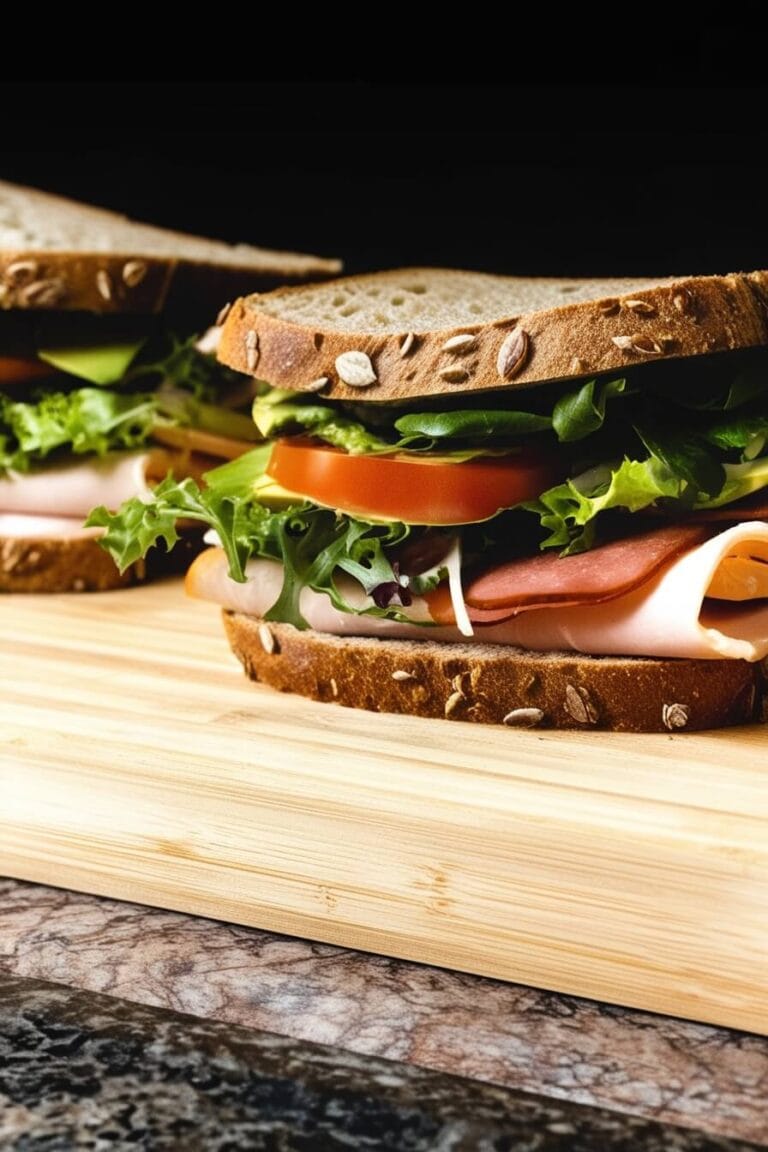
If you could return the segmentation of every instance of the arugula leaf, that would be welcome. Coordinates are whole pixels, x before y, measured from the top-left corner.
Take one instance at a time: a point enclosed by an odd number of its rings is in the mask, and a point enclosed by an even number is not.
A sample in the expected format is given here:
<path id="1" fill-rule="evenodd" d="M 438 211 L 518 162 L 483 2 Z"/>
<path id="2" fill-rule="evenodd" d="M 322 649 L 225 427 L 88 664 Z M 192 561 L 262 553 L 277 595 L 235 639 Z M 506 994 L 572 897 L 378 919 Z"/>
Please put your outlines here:
<path id="1" fill-rule="evenodd" d="M 115 514 L 102 505 L 93 510 L 86 521 L 87 527 L 102 527 L 107 530 L 99 542 L 112 555 L 121 571 L 143 555 L 162 538 L 171 548 L 179 537 L 175 527 L 177 519 L 192 519 L 206 524 L 219 534 L 228 557 L 233 578 L 240 581 L 245 579 L 243 568 L 249 550 L 244 538 L 248 533 L 242 515 L 243 500 L 217 496 L 201 489 L 190 477 L 179 482 L 170 474 L 155 489 L 150 500 L 136 497 L 124 502 Z"/>
<path id="2" fill-rule="evenodd" d="M 735 357 L 730 353 L 727 367 L 718 357 L 695 358 L 688 365 L 679 361 L 656 365 L 662 375 L 657 374 L 651 386 L 654 394 L 666 404 L 702 412 L 731 411 L 757 399 L 764 398 L 768 384 L 766 376 L 766 361 L 762 350 L 752 349 L 746 354 Z"/>
<path id="3" fill-rule="evenodd" d="M 375 432 L 366 427 L 366 408 L 324 403 L 315 396 L 268 389 L 254 403 L 254 418 L 264 436 L 308 434 L 353 454 L 428 450 L 457 462 L 477 454 L 510 453 L 509 439 L 542 433 L 565 444 L 580 442 L 581 473 L 522 506 L 538 520 L 510 511 L 488 523 L 479 536 L 477 524 L 456 531 L 476 554 L 485 551 L 485 539 L 509 546 L 511 532 L 538 540 L 539 525 L 547 535 L 541 547 L 557 547 L 568 552 L 584 551 L 594 543 L 601 517 L 617 509 L 635 513 L 652 506 L 668 512 L 723 505 L 768 485 L 768 457 L 757 458 L 768 442 L 768 400 L 763 359 L 754 372 L 723 379 L 722 372 L 691 365 L 679 385 L 663 374 L 646 373 L 643 391 L 632 379 L 595 379 L 558 393 L 543 389 L 528 412 L 482 408 L 480 396 L 458 410 L 401 414 L 387 405 L 375 405 Z M 226 552 L 232 577 L 243 581 L 248 560 L 260 556 L 283 563 L 283 589 L 268 616 L 306 627 L 300 611 L 301 592 L 306 586 L 327 595 L 338 609 L 402 619 L 395 604 L 371 605 L 369 597 L 381 588 L 399 588 L 398 547 L 412 534 L 404 553 L 421 541 L 421 531 L 399 523 L 371 523 L 286 495 L 289 507 L 269 508 L 258 500 L 271 450 L 268 443 L 207 474 L 203 492 L 191 481 L 166 480 L 149 503 L 130 502 L 113 515 L 100 508 L 89 521 L 108 529 L 103 543 L 125 566 L 158 540 L 174 541 L 178 517 L 198 519 L 215 529 Z M 160 418 L 194 420 L 203 407 L 183 399 L 175 412 L 169 391 L 162 391 Z M 445 578 L 446 565 L 439 559 L 431 571 L 413 576 L 408 589 L 418 592 Z M 564 475 L 576 454 L 563 449 Z M 344 594 L 349 576 L 356 582 L 357 594 Z"/>
<path id="4" fill-rule="evenodd" d="M 327 594 L 341 611 L 360 612 L 343 598 L 335 582 L 337 570 L 355 577 L 367 596 L 375 586 L 397 579 L 384 550 L 405 540 L 411 530 L 403 524 L 374 525 L 306 503 L 275 513 L 254 501 L 252 491 L 269 457 L 270 445 L 265 445 L 205 474 L 206 486 L 202 491 L 191 478 L 178 482 L 169 476 L 157 487 L 149 501 L 134 497 L 113 514 L 102 506 L 91 513 L 86 524 L 107 529 L 100 542 L 123 570 L 161 540 L 170 548 L 177 541 L 176 520 L 183 518 L 198 520 L 215 530 L 227 555 L 231 578 L 243 583 L 247 561 L 254 555 L 283 562 L 284 578 L 280 595 L 266 618 L 287 621 L 300 628 L 307 627 L 299 609 L 301 590 L 307 586 Z M 368 607 L 361 611 L 392 616 L 394 611 Z"/>
<path id="5" fill-rule="evenodd" d="M 290 622 L 298 628 L 308 627 L 300 612 L 300 595 L 305 586 L 328 595 L 338 610 L 401 619 L 396 607 L 358 606 L 347 601 L 336 584 L 336 572 L 346 572 L 357 580 L 366 596 L 379 584 L 398 580 L 385 550 L 405 540 L 411 530 L 403 524 L 374 525 L 307 504 L 274 513 L 244 496 L 234 495 L 229 481 L 201 491 L 191 478 L 178 483 L 170 476 L 156 488 L 149 502 L 134 497 L 113 514 L 103 506 L 92 511 L 85 524 L 106 529 L 99 541 L 123 570 L 161 540 L 170 548 L 178 538 L 176 521 L 183 518 L 201 521 L 217 532 L 230 566 L 230 576 L 239 582 L 245 582 L 245 567 L 250 557 L 262 557 L 283 562 L 283 583 L 279 597 L 264 618 Z"/>
<path id="6" fill-rule="evenodd" d="M 156 403 L 152 396 L 137 394 L 125 395 L 107 390 L 84 388 L 68 393 L 55 392 L 43 395 L 37 402 L 22 402 L 0 395 L 0 472 L 7 469 L 27 471 L 31 465 L 44 459 L 59 448 L 79 454 L 94 452 L 100 455 L 113 450 L 136 448 L 146 443 L 157 415 Z"/>
<path id="7" fill-rule="evenodd" d="M 724 411 L 728 411 L 742 407 L 746 404 L 758 398 L 764 398 L 767 384 L 765 370 L 754 370 L 750 371 L 741 371 L 732 379 L 722 406 Z"/>
<path id="8" fill-rule="evenodd" d="M 402 618 L 396 608 L 358 607 L 344 598 L 336 582 L 336 571 L 346 572 L 357 580 L 367 597 L 380 584 L 397 583 L 397 576 L 384 550 L 408 536 L 409 528 L 399 524 L 381 526 L 368 524 L 345 515 L 338 516 L 330 511 L 308 505 L 272 517 L 271 527 L 280 547 L 280 557 L 284 566 L 283 584 L 278 599 L 265 614 L 265 619 L 289 622 L 301 630 L 308 626 L 300 611 L 300 596 L 304 587 L 327 594 L 336 608 L 343 612 Z"/>
<path id="9" fill-rule="evenodd" d="M 121 572 L 144 555 L 162 539 L 169 551 L 179 539 L 175 521 L 182 515 L 179 502 L 169 498 L 171 488 L 178 487 L 172 477 L 168 477 L 155 490 L 154 499 L 146 503 L 137 497 L 123 503 L 118 513 L 111 513 L 103 504 L 92 510 L 85 521 L 85 527 L 101 527 L 107 529 L 98 542 L 112 557 Z"/>

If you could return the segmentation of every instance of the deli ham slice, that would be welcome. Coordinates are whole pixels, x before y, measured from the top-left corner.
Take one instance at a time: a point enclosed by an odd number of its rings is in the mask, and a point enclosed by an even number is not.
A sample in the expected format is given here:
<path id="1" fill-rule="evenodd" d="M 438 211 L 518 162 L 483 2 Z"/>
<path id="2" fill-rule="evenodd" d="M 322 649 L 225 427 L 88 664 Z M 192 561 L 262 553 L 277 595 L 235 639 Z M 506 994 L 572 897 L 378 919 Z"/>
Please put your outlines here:
<path id="1" fill-rule="evenodd" d="M 47 466 L 39 471 L 21 473 L 10 470 L 0 477 L 0 512 L 84 519 L 94 506 L 103 504 L 110 508 L 117 508 L 124 501 L 136 495 L 149 494 L 146 478 L 150 453 L 126 453 L 111 453 L 100 458 L 89 457 L 81 461 L 76 460 L 56 467 Z"/>
<path id="2" fill-rule="evenodd" d="M 671 563 L 646 584 L 621 597 L 595 605 L 526 612 L 502 624 L 483 629 L 482 640 L 494 643 L 510 643 L 537 650 L 571 650 L 600 655 L 643 655 L 663 657 L 763 659 L 768 653 L 768 522 L 743 523 L 721 533 Z"/>
<path id="3" fill-rule="evenodd" d="M 191 597 L 213 601 L 224 608 L 262 617 L 279 597 L 283 579 L 283 569 L 281 563 L 267 559 L 250 560 L 246 567 L 246 583 L 236 582 L 229 577 L 227 560 L 223 549 L 214 547 L 198 555 L 185 576 L 185 590 Z M 300 596 L 300 611 L 312 629 L 339 635 L 386 635 L 390 637 L 424 638 L 425 630 L 417 624 L 401 623 L 339 611 L 333 605 L 329 597 L 305 587 Z M 335 583 L 348 602 L 359 608 L 371 607 L 374 603 L 355 580 L 342 574 Z M 415 597 L 407 612 L 412 619 L 431 625 L 431 618 L 426 602 L 421 598 Z M 444 633 L 446 638 L 462 638 L 457 628 L 437 629 L 430 627 L 427 635 L 430 639 Z"/>
<path id="4" fill-rule="evenodd" d="M 465 583 L 464 597 L 472 622 L 488 623 L 507 618 L 521 611 L 546 606 L 561 606 L 596 603 L 620 596 L 645 583 L 662 567 L 710 537 L 717 530 L 704 524 L 678 524 L 667 526 L 608 543 L 584 553 L 562 557 L 551 551 L 502 563 Z M 428 597 L 433 618 L 440 623 L 453 622 L 450 603 L 441 586 Z"/>

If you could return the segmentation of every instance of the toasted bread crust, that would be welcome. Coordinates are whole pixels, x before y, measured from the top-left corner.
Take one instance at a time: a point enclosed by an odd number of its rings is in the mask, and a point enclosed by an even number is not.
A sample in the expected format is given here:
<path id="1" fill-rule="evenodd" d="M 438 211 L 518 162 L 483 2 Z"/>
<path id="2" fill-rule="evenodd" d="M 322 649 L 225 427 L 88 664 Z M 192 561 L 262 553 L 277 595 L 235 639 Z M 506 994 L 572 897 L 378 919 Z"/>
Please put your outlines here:
<path id="1" fill-rule="evenodd" d="M 102 592 L 134 585 L 166 575 L 183 572 L 197 553 L 203 549 L 202 529 L 195 527 L 183 532 L 182 537 L 171 553 L 154 548 L 146 560 L 140 560 L 121 573 L 108 553 L 103 550 L 92 536 L 52 538 L 18 537 L 0 537 L 0 593 Z"/>
<path id="2" fill-rule="evenodd" d="M 734 660 L 684 660 L 641 658 L 592 657 L 571 653 L 535 653 L 479 643 L 461 644 L 335 636 L 296 629 L 290 624 L 268 622 L 242 613 L 223 611 L 224 625 L 231 647 L 251 679 L 314 699 L 368 710 L 483 723 L 567 729 L 591 728 L 632 732 L 690 731 L 746 723 L 760 718 L 766 683 L 763 665 Z"/>
<path id="3" fill-rule="evenodd" d="M 222 334 L 218 357 L 231 367 L 255 375 L 276 386 L 299 390 L 317 390 L 319 380 L 327 379 L 321 395 L 338 400 L 393 401 L 436 394 L 454 395 L 498 388 L 516 389 L 539 383 L 617 371 L 648 361 L 689 357 L 768 344 L 768 271 L 677 279 L 617 297 L 600 297 L 600 281 L 594 281 L 595 298 L 538 311 L 518 312 L 496 322 L 414 333 L 406 346 L 407 332 L 367 333 L 293 322 L 264 311 L 259 295 L 238 300 L 230 310 Z M 355 351 L 368 355 L 376 380 L 368 386 L 351 386 L 340 378 L 335 362 L 341 354 Z M 290 293 L 311 293 L 311 288 L 281 289 L 270 298 L 278 304 Z M 446 350 L 449 339 L 466 334 L 475 338 Z M 516 281 L 516 298 L 525 292 L 525 281 Z M 437 277 L 437 270 L 416 270 Z"/>

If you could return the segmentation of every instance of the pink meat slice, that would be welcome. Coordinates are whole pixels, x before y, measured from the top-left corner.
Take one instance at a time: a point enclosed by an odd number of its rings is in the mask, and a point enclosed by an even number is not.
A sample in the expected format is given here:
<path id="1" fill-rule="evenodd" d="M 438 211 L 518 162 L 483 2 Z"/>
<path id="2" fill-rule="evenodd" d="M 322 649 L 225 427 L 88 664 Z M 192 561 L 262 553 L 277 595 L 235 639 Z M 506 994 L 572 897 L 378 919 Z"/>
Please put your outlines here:
<path id="1" fill-rule="evenodd" d="M 716 529 L 703 523 L 670 525 L 611 542 L 577 555 L 562 557 L 551 551 L 502 563 L 469 580 L 464 589 L 464 597 L 472 620 L 478 623 L 490 623 L 522 610 L 535 608 L 597 603 L 619 597 L 649 581 L 657 571 L 715 534 Z"/>

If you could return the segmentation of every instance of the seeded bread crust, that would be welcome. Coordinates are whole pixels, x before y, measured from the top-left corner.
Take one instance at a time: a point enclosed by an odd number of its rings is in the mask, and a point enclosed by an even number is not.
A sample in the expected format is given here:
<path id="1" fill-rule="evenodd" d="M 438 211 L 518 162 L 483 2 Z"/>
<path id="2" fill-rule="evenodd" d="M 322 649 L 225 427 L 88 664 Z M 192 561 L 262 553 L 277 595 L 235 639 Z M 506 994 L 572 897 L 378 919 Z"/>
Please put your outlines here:
<path id="1" fill-rule="evenodd" d="M 512 388 L 618 370 L 655 360 L 687 357 L 768 344 L 768 272 L 674 279 L 636 288 L 633 281 L 550 281 L 503 277 L 482 277 L 483 283 L 493 287 L 494 302 L 505 285 L 513 302 L 510 313 L 485 322 L 472 322 L 472 313 L 467 309 L 467 323 L 448 328 L 429 325 L 428 306 L 421 309 L 422 325 L 398 328 L 398 310 L 384 304 L 386 331 L 362 331 L 351 320 L 347 331 L 338 319 L 324 327 L 320 302 L 327 302 L 329 289 L 339 287 L 339 299 L 359 297 L 415 280 L 438 295 L 447 284 L 454 295 L 463 278 L 468 292 L 482 298 L 482 288 L 473 287 L 473 274 L 434 269 L 407 269 L 361 277 L 344 278 L 323 286 L 290 288 L 237 300 L 227 315 L 218 354 L 223 363 L 280 387 L 317 392 L 336 400 L 392 401 L 438 394 L 459 394 L 491 389 Z M 527 297 L 554 302 L 552 307 L 520 308 Z M 337 362 L 346 353 L 362 353 L 365 359 Z M 316 323 L 311 322 L 313 300 L 318 300 Z M 297 323 L 297 306 L 308 318 Z"/>
<path id="2" fill-rule="evenodd" d="M 203 530 L 196 527 L 184 531 L 174 550 L 169 553 L 157 548 L 151 550 L 147 560 L 140 560 L 121 573 L 110 556 L 92 537 L 40 538 L 0 537 L 0 593 L 33 593 L 100 592 L 126 587 L 185 571 L 192 559 L 203 549 Z"/>
<path id="3" fill-rule="evenodd" d="M 249 677 L 284 692 L 368 710 L 509 726 L 647 732 L 689 731 L 735 725 L 761 719 L 766 680 L 763 664 L 734 660 L 685 660 L 638 658 L 593 657 L 570 653 L 538 653 L 479 643 L 445 645 L 435 642 L 332 636 L 225 610 L 223 616 L 228 641 Z"/>
<path id="4" fill-rule="evenodd" d="M 0 309 L 87 311 L 108 314 L 153 314 L 161 311 L 189 315 L 211 324 L 224 303 L 241 293 L 331 276 L 341 271 L 340 261 L 310 255 L 222 243 L 132 221 L 120 214 L 33 189 L 0 181 Z"/>
<path id="5" fill-rule="evenodd" d="M 129 315 L 167 313 L 194 317 L 198 322 L 213 325 L 223 303 L 256 286 L 268 290 L 286 282 L 330 276 L 341 269 L 338 262 L 304 257 L 294 265 L 287 259 L 284 269 L 253 264 L 240 267 L 225 267 L 170 258 L 138 257 L 130 253 L 108 254 L 73 252 L 46 253 L 33 251 L 0 252 L 0 311 L 13 308 L 29 311 L 87 311 L 92 313 Z"/>

